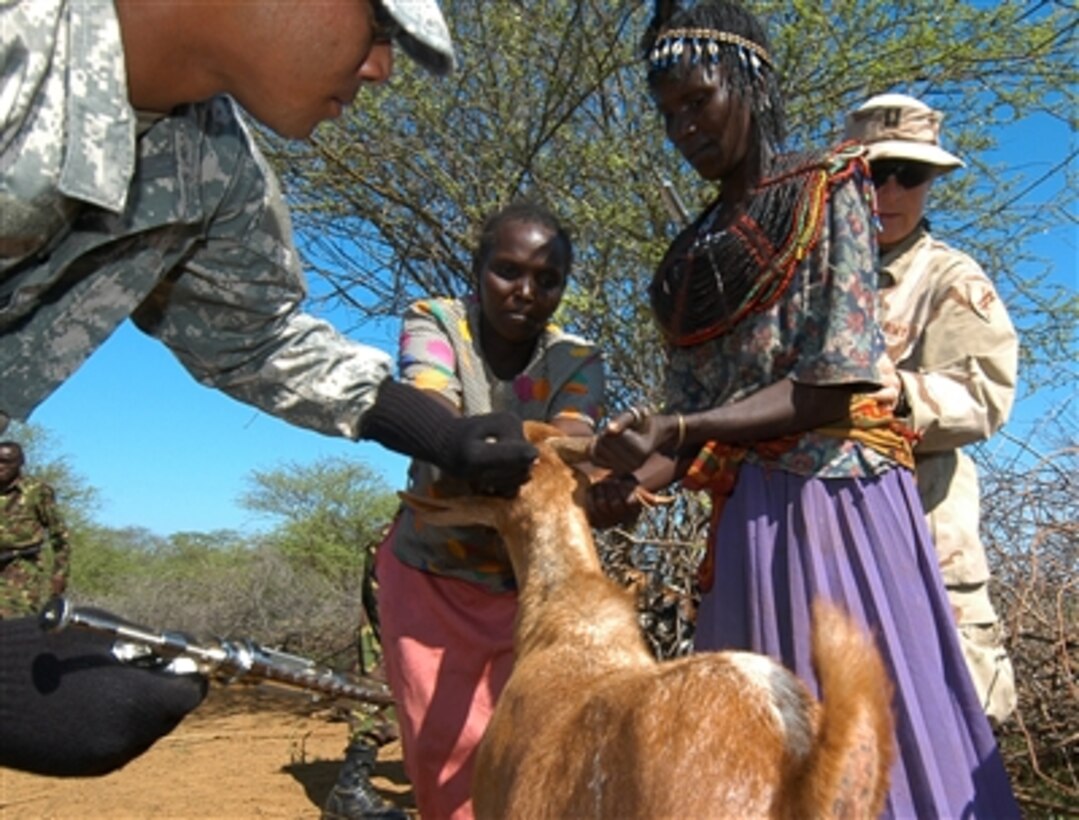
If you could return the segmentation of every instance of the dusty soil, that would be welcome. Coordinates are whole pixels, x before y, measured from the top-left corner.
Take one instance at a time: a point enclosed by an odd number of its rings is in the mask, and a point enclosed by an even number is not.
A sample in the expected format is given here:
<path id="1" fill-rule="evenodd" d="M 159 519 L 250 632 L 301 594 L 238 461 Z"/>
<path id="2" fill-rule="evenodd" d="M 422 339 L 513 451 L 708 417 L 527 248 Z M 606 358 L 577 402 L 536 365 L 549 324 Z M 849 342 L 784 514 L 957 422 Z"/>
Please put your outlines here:
<path id="1" fill-rule="evenodd" d="M 349 729 L 333 709 L 287 690 L 231 686 L 212 689 L 206 700 L 173 733 L 158 741 L 149 751 L 120 770 L 100 778 L 54 779 L 0 768 L 0 819 L 9 820 L 28 818 L 254 818 L 318 818 L 321 805 L 336 779 Z M 410 788 L 401 766 L 399 743 L 382 748 L 373 784 L 388 800 L 405 809 L 414 809 Z"/>

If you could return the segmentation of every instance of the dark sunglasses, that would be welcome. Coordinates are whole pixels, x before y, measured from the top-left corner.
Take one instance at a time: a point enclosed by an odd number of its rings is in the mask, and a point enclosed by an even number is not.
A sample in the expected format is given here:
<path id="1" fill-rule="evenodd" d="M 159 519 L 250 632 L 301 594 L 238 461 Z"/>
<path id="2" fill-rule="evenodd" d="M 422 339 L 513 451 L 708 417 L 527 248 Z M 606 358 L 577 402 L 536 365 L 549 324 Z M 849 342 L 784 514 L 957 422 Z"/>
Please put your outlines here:
<path id="1" fill-rule="evenodd" d="M 401 32 L 401 26 L 393 17 L 379 0 L 372 0 L 374 12 L 374 27 L 372 38 L 374 43 L 383 44 L 391 43 Z"/>
<path id="2" fill-rule="evenodd" d="M 876 187 L 883 187 L 889 178 L 894 176 L 897 182 L 902 188 L 907 189 L 918 187 L 930 179 L 934 173 L 934 167 L 925 163 L 906 160 L 883 160 L 870 163 L 872 181 Z"/>

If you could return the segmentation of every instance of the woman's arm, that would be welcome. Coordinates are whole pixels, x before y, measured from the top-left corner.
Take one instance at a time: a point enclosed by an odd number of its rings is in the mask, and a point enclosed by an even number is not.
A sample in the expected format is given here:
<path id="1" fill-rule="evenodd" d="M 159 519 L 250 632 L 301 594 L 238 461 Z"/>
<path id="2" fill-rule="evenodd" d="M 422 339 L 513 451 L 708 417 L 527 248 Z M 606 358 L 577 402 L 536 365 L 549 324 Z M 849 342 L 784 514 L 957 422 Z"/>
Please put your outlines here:
<path id="1" fill-rule="evenodd" d="M 594 449 L 595 462 L 619 473 L 633 473 L 654 453 L 661 450 L 682 453 L 690 452 L 707 442 L 746 443 L 774 439 L 811 430 L 844 417 L 848 412 L 851 394 L 865 387 L 859 383 L 823 386 L 801 384 L 785 378 L 754 393 L 742 400 L 697 413 L 682 415 L 684 431 L 680 433 L 679 415 L 675 414 L 651 415 L 634 425 L 635 416 L 630 410 L 616 417 L 597 437 Z"/>

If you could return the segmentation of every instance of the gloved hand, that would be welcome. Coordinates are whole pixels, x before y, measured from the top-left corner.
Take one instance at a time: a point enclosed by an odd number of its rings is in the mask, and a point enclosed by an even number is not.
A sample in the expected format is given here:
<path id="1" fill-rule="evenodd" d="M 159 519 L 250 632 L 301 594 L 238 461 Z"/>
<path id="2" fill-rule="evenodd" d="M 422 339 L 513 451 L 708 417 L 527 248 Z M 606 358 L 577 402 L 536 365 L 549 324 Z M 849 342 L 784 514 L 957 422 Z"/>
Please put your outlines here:
<path id="1" fill-rule="evenodd" d="M 537 455 L 536 449 L 524 439 L 521 421 L 510 413 L 494 413 L 470 417 L 457 416 L 435 398 L 412 386 L 387 379 L 380 386 L 374 405 L 363 415 L 360 434 L 398 452 L 427 461 L 454 475 L 467 480 L 477 492 L 510 497 L 528 478 L 532 463 Z"/>
<path id="2" fill-rule="evenodd" d="M 529 477 L 531 466 L 537 455 L 536 449 L 524 439 L 520 419 L 508 413 L 500 412 L 455 419 L 446 436 L 452 448 L 444 469 L 469 481 L 474 491 L 482 494 L 509 497 L 514 496 L 519 488 Z"/>
<path id="3" fill-rule="evenodd" d="M 84 776 L 105 774 L 120 767 L 147 750 L 158 739 L 173 730 L 204 698 L 208 687 L 205 677 L 153 670 L 121 663 L 110 654 L 111 638 L 74 629 L 53 633 L 42 631 L 36 618 L 0 620 L 0 766 L 55 776 Z"/>

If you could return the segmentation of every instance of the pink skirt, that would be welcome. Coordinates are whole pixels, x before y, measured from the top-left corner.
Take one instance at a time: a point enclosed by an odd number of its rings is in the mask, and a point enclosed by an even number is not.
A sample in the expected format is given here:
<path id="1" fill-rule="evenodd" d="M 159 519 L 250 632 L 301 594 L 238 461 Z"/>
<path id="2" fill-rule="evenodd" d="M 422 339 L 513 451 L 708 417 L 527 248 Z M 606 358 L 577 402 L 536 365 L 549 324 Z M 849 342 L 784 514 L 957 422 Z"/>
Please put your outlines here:
<path id="1" fill-rule="evenodd" d="M 376 560 L 384 667 L 395 698 L 403 748 L 405 770 L 412 784 L 417 806 L 424 820 L 472 818 L 471 786 L 476 750 L 513 664 L 513 629 L 517 608 L 516 593 L 495 594 L 467 581 L 433 575 L 408 566 L 392 555 L 392 531 L 380 548 Z"/>

